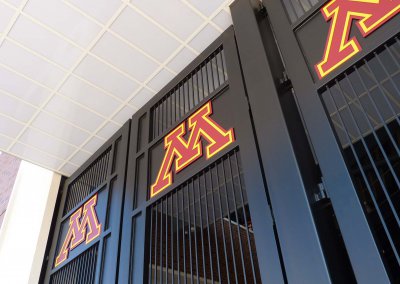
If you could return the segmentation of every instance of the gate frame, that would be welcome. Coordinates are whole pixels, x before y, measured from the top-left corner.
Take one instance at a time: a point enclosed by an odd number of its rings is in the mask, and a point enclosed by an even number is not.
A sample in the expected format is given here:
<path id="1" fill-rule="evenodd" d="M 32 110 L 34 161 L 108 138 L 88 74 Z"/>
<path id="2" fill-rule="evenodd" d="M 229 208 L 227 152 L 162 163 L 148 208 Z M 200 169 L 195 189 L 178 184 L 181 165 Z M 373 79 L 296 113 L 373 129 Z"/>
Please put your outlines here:
<path id="1" fill-rule="evenodd" d="M 235 38 L 234 29 L 230 27 L 201 53 L 194 61 L 181 72 L 132 117 L 131 135 L 129 153 L 126 192 L 123 219 L 119 280 L 122 283 L 146 283 L 148 273 L 146 267 L 149 262 L 146 252 L 149 245 L 148 235 L 150 225 L 148 221 L 148 209 L 153 204 L 183 183 L 189 178 L 234 149 L 239 146 L 243 169 L 244 181 L 246 185 L 249 207 L 253 223 L 253 228 L 262 283 L 286 283 L 279 248 L 278 239 L 274 228 L 275 224 L 270 209 L 267 190 L 261 164 L 256 148 L 256 140 L 253 134 L 250 112 L 246 117 L 235 118 L 238 124 L 231 125 L 242 134 L 230 145 L 214 157 L 210 158 L 206 163 L 195 163 L 185 170 L 191 171 L 181 179 L 176 177 L 174 184 L 152 198 L 146 199 L 150 184 L 148 176 L 146 190 L 137 191 L 136 183 L 137 167 L 136 162 L 139 157 L 144 157 L 144 168 L 149 169 L 149 149 L 161 140 L 173 129 L 205 103 L 218 96 L 225 88 L 229 88 L 231 98 L 230 105 L 244 113 L 250 109 L 246 95 Z M 213 52 L 222 44 L 225 55 L 228 78 L 220 90 L 216 91 L 174 123 L 161 135 L 149 143 L 151 107 L 164 96 L 189 74 Z M 138 142 L 139 120 L 145 116 L 144 130 L 145 136 L 143 138 L 146 144 L 138 151 Z M 246 132 L 250 135 L 242 135 Z M 134 246 L 136 249 L 133 253 Z"/>
<path id="2" fill-rule="evenodd" d="M 295 28 L 300 24 L 305 22 L 307 18 L 317 12 L 326 1 L 321 1 L 297 21 L 293 26 L 290 22 L 284 7 L 282 1 L 271 1 L 261 0 L 267 11 L 276 40 L 284 61 L 287 74 L 295 91 L 295 96 L 314 150 L 320 167 L 325 188 L 332 203 L 343 238 L 353 269 L 356 278 L 359 283 L 390 283 L 388 275 L 385 269 L 371 231 L 359 200 L 340 148 L 323 107 L 322 102 L 318 94 L 318 89 L 328 81 L 314 82 L 294 32 Z"/>
<path id="3" fill-rule="evenodd" d="M 130 120 L 129 120 L 94 153 L 84 164 L 65 181 L 62 188 L 60 188 L 61 200 L 60 205 L 55 214 L 56 218 L 55 223 L 54 235 L 49 240 L 51 247 L 46 265 L 44 283 L 50 283 L 51 275 L 70 263 L 73 259 L 66 259 L 64 264 L 56 268 L 53 267 L 56 256 L 57 245 L 61 231 L 61 223 L 78 208 L 82 206 L 86 201 L 107 184 L 107 190 L 110 190 L 111 181 L 118 176 L 117 182 L 113 184 L 113 190 L 119 189 L 118 195 L 112 194 L 117 197 L 115 202 L 120 204 L 120 208 L 121 214 L 124 199 L 126 172 L 129 140 Z M 109 161 L 107 171 L 106 180 L 97 186 L 89 195 L 85 197 L 72 209 L 64 215 L 64 209 L 69 185 L 97 159 L 108 147 L 111 147 Z M 99 245 L 94 278 L 94 283 L 99 283 L 100 279 L 102 261 L 103 257 L 104 239 L 112 233 L 111 229 L 106 231 L 102 228 L 101 234 L 96 239 L 92 241 L 82 253 L 98 243 Z M 112 245 L 112 249 L 116 263 L 114 275 L 115 282 L 117 280 L 119 265 L 118 267 L 120 244 L 120 231 L 122 224 L 122 215 L 118 214 L 114 220 L 110 220 L 109 223 L 119 221 L 118 228 L 115 228 L 115 238 L 106 245 Z M 114 173 L 112 170 L 115 160 L 116 144 L 120 138 L 121 139 L 118 146 L 120 151 L 118 156 L 121 158 L 120 163 L 115 164 L 116 167 Z M 110 214 L 106 207 L 106 214 Z M 110 192 L 108 192 L 107 199 L 109 198 Z M 81 255 L 79 253 L 74 259 Z"/>

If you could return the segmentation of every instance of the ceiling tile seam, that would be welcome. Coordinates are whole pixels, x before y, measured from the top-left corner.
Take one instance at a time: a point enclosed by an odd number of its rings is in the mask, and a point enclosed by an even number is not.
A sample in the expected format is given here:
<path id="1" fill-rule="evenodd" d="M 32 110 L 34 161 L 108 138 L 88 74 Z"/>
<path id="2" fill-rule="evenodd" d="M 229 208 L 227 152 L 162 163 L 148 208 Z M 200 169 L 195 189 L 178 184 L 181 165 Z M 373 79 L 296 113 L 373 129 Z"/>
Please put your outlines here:
<path id="1" fill-rule="evenodd" d="M 24 0 L 17 9 L 14 6 L 9 7 L 12 8 L 15 12 L 12 18 L 8 24 L 0 39 L 0 45 L 1 47 L 3 43 L 5 38 L 11 30 L 15 24 L 20 15 L 22 10 L 24 9 L 26 5 L 29 0 Z M 9 3 L 6 2 L 6 6 L 10 6 Z M 4 2 L 3 0 L 1 1 Z"/>
<path id="2" fill-rule="evenodd" d="M 146 57 L 155 63 L 161 66 L 162 62 L 158 60 L 144 50 L 134 44 L 127 39 L 116 32 L 109 28 L 107 28 L 107 32 L 108 32 L 122 41 L 133 49 L 139 52 Z M 65 4 L 87 18 L 88 19 L 92 21 L 98 25 L 102 27 L 105 25 L 99 21 L 85 12 L 75 5 L 69 1 L 67 0 L 62 0 Z M 165 68 L 172 73 L 176 75 L 176 72 L 171 69 L 167 67 Z"/>
<path id="3" fill-rule="evenodd" d="M 103 119 L 107 119 L 107 116 L 102 114 L 95 110 L 83 104 L 78 101 L 71 98 L 70 97 L 63 94 L 59 92 L 56 92 L 56 96 L 57 95 L 63 98 L 64 98 L 73 104 L 82 108 L 98 116 Z M 118 126 L 122 126 L 122 124 L 115 122 Z"/>
<path id="4" fill-rule="evenodd" d="M 78 148 L 78 146 L 67 141 L 57 137 L 48 132 L 41 129 L 31 124 L 30 128 L 34 129 L 34 130 L 42 133 L 52 138 L 53 139 L 75 148 Z M 22 125 L 25 125 L 26 123 L 13 117 L 3 113 L 0 113 L 0 116 L 2 116 L 15 122 Z M 0 132 L 0 136 L 4 136 L 12 140 L 14 140 L 14 138 L 4 134 Z M 38 108 L 34 105 L 24 102 L 26 101 L 21 101 L 24 103 L 36 109 Z M 87 150 L 83 149 L 81 150 L 89 154 L 94 154 L 91 152 Z M 106 139 L 100 136 L 95 136 L 98 138 L 105 141 Z M 53 114 L 46 111 L 43 111 L 43 112 L 53 116 Z M 91 134 L 91 132 L 90 132 L 85 131 L 89 134 Z M 71 124 L 69 125 L 73 126 L 75 125 Z M 2 92 L 3 93 L 4 92 L 0 90 L 0 92 Z M 5 95 L 7 95 L 6 92 Z"/>
<path id="5" fill-rule="evenodd" d="M 84 128 L 77 126 L 72 122 L 67 120 L 62 117 L 58 116 L 57 114 L 44 109 L 40 109 L 40 107 L 36 107 L 36 112 L 40 111 L 54 117 L 71 126 L 86 133 L 87 134 L 92 135 L 90 134 L 94 133 Z M 32 118 L 26 122 L 24 122 L 4 113 L 0 112 L 0 115 L 13 121 L 24 126 L 28 126 L 32 128 L 37 128 L 32 125 L 31 125 L 30 121 Z M 100 136 L 94 135 L 95 137 L 105 141 L 105 140 L 107 140 Z M 117 122 L 111 121 L 115 124 Z M 52 134 L 50 134 L 44 131 L 46 133 L 50 135 Z M 15 139 L 17 138 L 12 138 Z M 74 146 L 77 147 L 79 146 Z"/>
<path id="6" fill-rule="evenodd" d="M 199 10 L 191 4 L 186 0 L 181 0 L 181 2 L 182 2 L 191 10 L 204 20 L 207 21 L 207 22 L 221 33 L 224 31 L 218 26 L 218 25 L 213 22 L 205 15 Z M 217 7 L 217 11 L 221 6 L 225 6 L 228 1 L 224 1 L 218 9 Z"/>
<path id="7" fill-rule="evenodd" d="M 30 128 L 47 136 L 57 141 L 72 147 L 75 149 L 79 148 L 78 147 L 78 146 L 67 141 L 57 137 L 48 132 L 41 129 L 35 126 L 31 125 Z M 95 152 L 93 152 L 89 151 L 85 149 L 82 149 L 82 152 L 84 152 L 91 155 Z M 6 136 L 9 138 L 12 138 L 10 137 Z M 102 137 L 101 139 L 103 139 Z M 105 142 L 105 139 L 104 140 Z"/>
<path id="8" fill-rule="evenodd" d="M 36 85 L 45 89 L 50 92 L 53 92 L 53 88 L 50 87 L 26 75 L 17 70 L 12 67 L 8 66 L 8 65 L 1 62 L 0 63 L 0 67 L 1 67 L 31 82 L 32 83 L 36 84 Z"/>
<path id="9" fill-rule="evenodd" d="M 12 152 L 10 154 L 24 161 L 26 161 L 36 165 L 40 166 L 53 172 L 55 172 L 61 174 L 65 176 L 69 176 L 70 174 L 65 173 L 67 172 L 62 172 L 54 169 L 44 164 L 22 156 L 16 153 Z"/>
<path id="10" fill-rule="evenodd" d="M 65 160 L 62 158 L 48 152 L 30 144 L 28 144 L 24 142 L 18 141 L 18 144 L 20 144 L 26 147 L 31 148 L 31 149 L 47 155 L 48 156 L 55 159 L 60 162 L 63 163 Z M 70 161 L 69 162 L 69 163 L 77 167 L 79 167 L 80 166 Z M 10 152 L 13 153 L 12 149 Z"/>
<path id="11" fill-rule="evenodd" d="M 86 52 L 87 55 L 90 55 L 94 57 L 119 73 L 127 77 L 131 80 L 145 88 L 151 90 L 149 91 L 155 92 L 149 86 L 145 85 L 139 80 L 135 78 L 131 75 L 127 73 L 111 63 L 101 58 L 95 54 L 90 51 L 93 48 L 86 48 L 81 46 L 61 33 L 50 27 L 34 17 L 22 11 L 21 10 L 20 14 L 28 18 L 35 23 L 39 25 L 60 38 L 66 41 L 83 52 Z M 5 0 L 0 0 L 1 3 Z M 103 26 L 103 29 L 107 27 Z"/>
<path id="12" fill-rule="evenodd" d="M 58 85 L 36 112 L 31 119 L 21 131 L 19 134 L 11 144 L 8 149 L 11 149 L 13 146 L 26 130 L 32 123 L 36 118 L 40 112 L 56 94 L 61 86 L 63 85 L 73 72 L 81 63 L 86 56 L 87 56 L 87 52 L 93 47 L 104 34 L 106 29 L 102 29 L 98 34 L 87 47 L 86 52 L 82 53 L 76 63 L 72 66 L 70 70 L 64 77 Z M 107 24 L 107 26 L 111 25 L 124 9 L 126 6 L 126 4 L 122 3 L 118 10 L 114 14 L 110 19 Z"/>
<path id="13" fill-rule="evenodd" d="M 40 54 L 14 39 L 7 36 L 6 39 L 17 45 L 33 55 L 60 69 L 66 73 L 68 72 L 68 69 L 64 67 L 56 62 L 41 54 Z M 118 101 L 119 103 L 123 103 L 125 101 L 121 99 L 121 98 L 97 85 L 89 81 L 77 74 L 73 73 L 71 75 L 76 78 L 95 88 L 100 91 L 106 95 L 111 97 Z M 9 66 L 7 67 L 11 69 L 15 73 L 20 72 Z M 53 90 L 53 89 L 49 87 L 51 91 Z M 36 84 L 36 81 L 32 83 Z M 39 86 L 42 87 L 42 85 Z"/>
<path id="14" fill-rule="evenodd" d="M 11 116 L 4 113 L 0 112 L 0 116 L 4 117 L 13 121 L 19 124 L 24 125 L 27 123 L 25 122 L 23 122 Z"/>
<path id="15" fill-rule="evenodd" d="M 182 39 L 174 33 L 159 23 L 136 6 L 130 2 L 126 0 L 122 0 L 122 2 L 126 3 L 129 7 L 141 15 L 149 21 L 155 25 L 160 29 L 177 41 L 181 44 L 184 44 L 186 48 L 190 49 L 193 52 L 197 55 L 200 54 L 194 48 L 189 45 L 185 44 L 184 39 Z"/>

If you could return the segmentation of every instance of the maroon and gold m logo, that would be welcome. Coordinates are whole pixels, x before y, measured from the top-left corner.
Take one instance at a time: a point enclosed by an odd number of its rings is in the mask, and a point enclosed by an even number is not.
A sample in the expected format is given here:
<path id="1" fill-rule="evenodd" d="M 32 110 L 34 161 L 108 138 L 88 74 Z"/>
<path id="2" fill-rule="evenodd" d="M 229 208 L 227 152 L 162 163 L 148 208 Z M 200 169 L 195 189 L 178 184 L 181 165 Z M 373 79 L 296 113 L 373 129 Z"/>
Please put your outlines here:
<path id="1" fill-rule="evenodd" d="M 69 226 L 68 231 L 61 248 L 59 253 L 55 261 L 55 268 L 68 258 L 69 251 L 70 251 L 85 241 L 87 245 L 101 234 L 101 225 L 99 222 L 96 212 L 95 207 L 97 203 L 97 194 L 91 198 L 82 206 L 76 211 L 72 214 L 69 220 Z"/>
<path id="2" fill-rule="evenodd" d="M 366 37 L 398 14 L 400 10 L 400 0 L 331 0 L 320 10 L 326 21 L 331 21 L 330 27 L 323 57 L 321 61 L 315 65 L 316 72 L 321 79 L 336 69 L 352 57 L 362 50 L 361 46 L 355 37 L 349 38 L 353 20 L 357 22 L 358 29 L 363 37 Z"/>
<path id="3" fill-rule="evenodd" d="M 165 154 L 155 182 L 151 186 L 150 196 L 153 197 L 172 184 L 173 180 L 172 165 L 175 164 L 175 173 L 179 172 L 189 165 L 193 163 L 203 155 L 202 150 L 203 147 L 201 138 L 205 139 L 208 143 L 206 147 L 206 159 L 210 158 L 222 150 L 230 144 L 235 141 L 233 128 L 226 130 L 210 118 L 212 111 L 212 105 L 210 101 L 189 117 L 186 121 L 182 123 L 169 133 L 164 139 L 164 144 Z M 187 142 L 184 137 L 186 133 L 186 123 L 190 134 Z"/>

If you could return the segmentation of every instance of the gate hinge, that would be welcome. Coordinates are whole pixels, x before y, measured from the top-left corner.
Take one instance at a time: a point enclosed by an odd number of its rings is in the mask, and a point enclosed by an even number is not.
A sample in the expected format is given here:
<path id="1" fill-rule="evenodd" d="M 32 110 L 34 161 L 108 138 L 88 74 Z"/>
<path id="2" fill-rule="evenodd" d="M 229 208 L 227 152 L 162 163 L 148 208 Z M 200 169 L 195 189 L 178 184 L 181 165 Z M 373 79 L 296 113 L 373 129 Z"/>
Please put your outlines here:
<path id="1" fill-rule="evenodd" d="M 322 180 L 319 184 L 318 182 L 318 192 L 316 193 L 314 193 L 314 198 L 315 202 L 317 202 L 323 199 L 328 198 L 327 191 L 326 193 L 325 187 L 323 182 Z"/>
<path id="2" fill-rule="evenodd" d="M 292 88 L 292 84 L 291 81 L 288 76 L 286 72 L 285 71 L 282 73 L 282 77 L 279 80 L 279 85 L 281 90 L 287 90 L 291 88 Z"/>
<path id="3" fill-rule="evenodd" d="M 262 1 L 260 1 L 259 6 L 259 11 L 260 15 L 265 16 L 267 16 L 267 10 L 263 4 Z"/>

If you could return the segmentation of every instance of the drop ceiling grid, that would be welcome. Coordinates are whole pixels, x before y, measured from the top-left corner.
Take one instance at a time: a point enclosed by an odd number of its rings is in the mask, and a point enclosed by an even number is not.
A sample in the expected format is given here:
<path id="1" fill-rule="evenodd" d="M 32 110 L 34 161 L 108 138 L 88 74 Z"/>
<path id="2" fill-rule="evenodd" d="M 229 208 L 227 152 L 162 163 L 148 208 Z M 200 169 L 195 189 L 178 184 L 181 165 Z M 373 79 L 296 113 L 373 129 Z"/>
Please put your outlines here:
<path id="1" fill-rule="evenodd" d="M 37 73 L 27 74 L 25 70 L 20 70 L 24 63 L 12 62 L 8 65 L 0 61 L 0 67 L 10 72 L 20 80 L 22 78 L 34 86 L 38 86 L 50 94 L 40 105 L 33 104 L 15 94 L 0 88 L 0 93 L 16 101 L 18 105 L 31 108 L 34 113 L 28 121 L 24 122 L 13 116 L 0 112 L 0 116 L 12 121 L 22 127 L 16 136 L 9 136 L 0 132 L 0 149 L 11 153 L 21 158 L 40 165 L 68 176 L 79 167 L 82 162 L 89 155 L 93 154 L 98 146 L 106 140 L 113 129 L 118 129 L 125 118 L 128 119 L 141 105 L 137 106 L 132 101 L 135 97 L 143 92 L 154 95 L 159 89 L 159 84 L 153 83 L 161 78 L 164 86 L 166 82 L 161 74 L 166 75 L 165 79 L 174 77 L 180 70 L 172 69 L 169 65 L 183 50 L 188 51 L 195 56 L 202 52 L 191 45 L 192 40 L 206 28 L 211 28 L 219 34 L 225 29 L 213 21 L 221 12 L 229 13 L 228 6 L 233 0 L 221 0 L 218 8 L 208 15 L 203 14 L 191 0 L 183 0 L 179 2 L 201 20 L 200 24 L 192 30 L 190 35 L 185 38 L 178 36 L 179 32 L 166 27 L 155 18 L 151 13 L 147 13 L 136 5 L 134 0 L 130 2 L 125 0 L 118 2 L 119 6 L 108 21 L 103 22 L 83 10 L 70 0 L 60 1 L 68 8 L 97 26 L 99 30 L 88 45 L 84 46 L 65 35 L 58 29 L 45 23 L 45 21 L 30 14 L 24 10 L 31 0 L 22 1 L 17 8 L 5 0 L 0 0 L 0 2 L 15 11 L 9 23 L 4 30 L 0 32 L 0 51 L 4 43 L 11 45 L 32 57 L 32 61 L 38 60 L 50 68 L 56 70 L 62 75 L 55 85 L 50 86 L 48 81 L 39 81 L 35 77 Z M 122 13 L 129 9 L 133 11 L 174 41 L 178 43 L 175 49 L 163 60 L 158 59 L 147 51 L 113 29 L 112 25 L 118 20 Z M 80 52 L 78 59 L 69 67 L 57 61 L 57 57 L 52 58 L 40 50 L 39 51 L 10 35 L 15 25 L 20 18 L 30 21 L 45 33 L 50 34 L 74 49 Z M 99 44 L 105 35 L 110 35 L 116 40 L 147 60 L 151 61 L 155 68 L 145 80 L 140 80 L 116 63 L 96 53 L 95 47 Z M 86 74 L 79 74 L 79 69 L 88 58 L 108 69 L 126 82 L 131 82 L 131 90 L 122 98 L 120 92 L 111 91 L 93 82 L 93 78 L 85 78 Z M 67 81 L 74 79 L 111 99 L 118 107 L 108 110 L 109 114 L 102 113 L 101 108 L 95 109 L 77 97 L 71 97 L 63 91 L 63 87 Z M 35 120 L 44 113 L 48 118 L 57 120 L 62 125 L 75 128 L 83 133 L 84 141 L 78 144 L 53 134 L 52 131 L 44 130 L 36 125 Z M 60 153 L 45 151 L 41 145 L 31 145 L 26 138 L 26 133 L 35 133 L 40 136 L 47 137 L 55 143 L 54 147 L 68 147 L 68 153 L 63 149 L 61 157 Z M 89 123 L 85 126 L 79 125 L 60 107 L 62 101 L 93 120 L 93 126 Z M 150 85 L 157 86 L 155 90 Z M 6 147 L 8 141 L 13 141 Z"/>

